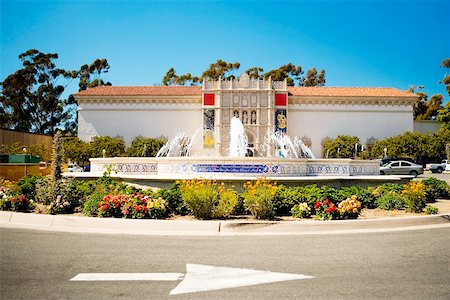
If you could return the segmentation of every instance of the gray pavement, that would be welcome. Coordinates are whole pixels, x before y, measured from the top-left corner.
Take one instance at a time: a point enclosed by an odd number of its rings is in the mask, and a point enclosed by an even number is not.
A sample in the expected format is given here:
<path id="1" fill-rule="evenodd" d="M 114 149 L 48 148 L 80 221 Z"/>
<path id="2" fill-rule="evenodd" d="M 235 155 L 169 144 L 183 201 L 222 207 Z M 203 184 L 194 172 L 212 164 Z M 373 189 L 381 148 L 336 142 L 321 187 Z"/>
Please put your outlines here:
<path id="1" fill-rule="evenodd" d="M 0 299 L 257 299 L 449 299 L 450 274 L 448 269 L 450 258 L 450 228 L 357 234 L 286 236 L 174 236 L 116 235 L 58 232 L 0 228 Z M 183 281 L 70 281 L 73 277 L 81 273 L 167 273 L 167 272 L 187 274 L 187 264 L 199 264 L 212 266 L 308 275 L 315 278 L 302 280 L 294 280 L 176 295 L 168 295 Z"/>

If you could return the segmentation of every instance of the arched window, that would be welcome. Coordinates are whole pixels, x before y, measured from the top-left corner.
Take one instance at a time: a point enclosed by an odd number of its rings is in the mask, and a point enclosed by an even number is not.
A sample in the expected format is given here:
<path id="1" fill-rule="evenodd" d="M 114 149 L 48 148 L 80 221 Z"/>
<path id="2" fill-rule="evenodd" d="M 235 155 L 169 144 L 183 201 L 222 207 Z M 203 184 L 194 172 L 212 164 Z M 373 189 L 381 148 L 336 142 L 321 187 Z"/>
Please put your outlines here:
<path id="1" fill-rule="evenodd" d="M 252 124 L 256 125 L 257 123 L 257 114 L 255 110 L 252 110 L 251 113 L 251 124 Z"/>
<path id="2" fill-rule="evenodd" d="M 242 123 L 244 124 L 248 124 L 249 119 L 248 117 L 248 113 L 245 109 L 242 113 Z"/>
<path id="3" fill-rule="evenodd" d="M 233 116 L 237 118 L 239 118 L 239 114 L 240 115 L 238 110 L 236 110 L 233 112 Z"/>

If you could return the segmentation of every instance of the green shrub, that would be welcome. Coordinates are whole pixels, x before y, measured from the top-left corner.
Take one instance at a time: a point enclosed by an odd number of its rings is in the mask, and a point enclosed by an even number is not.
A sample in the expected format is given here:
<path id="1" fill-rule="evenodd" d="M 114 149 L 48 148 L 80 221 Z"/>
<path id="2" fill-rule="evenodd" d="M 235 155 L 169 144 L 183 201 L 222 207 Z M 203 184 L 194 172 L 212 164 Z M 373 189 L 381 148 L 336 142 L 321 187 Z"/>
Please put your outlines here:
<path id="1" fill-rule="evenodd" d="M 438 208 L 434 206 L 430 205 L 427 205 L 425 209 L 425 213 L 428 214 L 438 214 Z"/>
<path id="2" fill-rule="evenodd" d="M 127 156 L 136 157 L 141 157 L 144 151 L 144 149 L 146 150 L 144 156 L 149 157 L 155 157 L 157 153 L 160 149 L 166 142 L 165 140 L 154 138 L 148 138 L 140 137 L 141 136 L 134 138 L 130 146 L 126 150 L 126 154 Z"/>
<path id="3" fill-rule="evenodd" d="M 386 210 L 400 210 L 405 208 L 405 201 L 403 197 L 401 195 L 394 191 L 384 192 L 379 198 L 376 199 L 375 203 L 376 207 Z"/>
<path id="4" fill-rule="evenodd" d="M 426 196 L 425 189 L 424 185 L 422 181 L 410 181 L 406 186 L 405 190 L 402 191 L 402 194 L 405 200 L 405 206 L 408 211 L 417 213 L 422 212 L 426 205 Z"/>
<path id="5" fill-rule="evenodd" d="M 22 212 L 26 212 L 30 211 L 34 208 L 34 204 L 33 201 L 29 200 L 25 195 L 21 194 L 22 195 L 17 195 L 6 197 L 0 200 L 0 210 L 18 211 Z"/>
<path id="6" fill-rule="evenodd" d="M 381 185 L 376 187 L 369 187 L 368 190 L 373 196 L 376 199 L 380 197 L 385 193 L 393 192 L 399 194 L 401 194 L 405 187 L 404 185 L 401 185 L 393 183 L 385 183 Z"/>
<path id="7" fill-rule="evenodd" d="M 338 210 L 340 214 L 340 218 L 343 219 L 354 219 L 358 218 L 358 217 L 361 212 L 362 203 L 359 201 L 356 195 L 352 195 L 352 196 L 342 201 L 338 204 Z"/>
<path id="8" fill-rule="evenodd" d="M 157 198 L 160 197 L 166 201 L 167 210 L 169 214 L 173 214 L 173 213 L 181 215 L 185 215 L 189 213 L 189 209 L 186 206 L 184 202 L 179 188 L 181 183 L 176 181 L 169 189 L 162 189 L 156 192 L 153 196 Z"/>
<path id="9" fill-rule="evenodd" d="M 88 216 L 97 216 L 98 212 L 99 204 L 107 194 L 105 191 L 95 191 L 87 197 L 87 198 L 83 205 L 83 213 Z"/>
<path id="10" fill-rule="evenodd" d="M 195 217 L 199 219 L 210 219 L 213 217 L 215 208 L 219 202 L 219 194 L 224 191 L 222 190 L 223 185 L 221 185 L 212 180 L 200 179 L 193 179 L 191 180 L 183 180 L 179 186 L 182 197 L 185 204 L 190 210 Z"/>
<path id="11" fill-rule="evenodd" d="M 294 205 L 291 210 L 291 213 L 293 217 L 303 218 L 307 218 L 311 216 L 312 212 L 312 210 L 310 206 L 305 202 L 301 202 L 301 203 Z"/>
<path id="12" fill-rule="evenodd" d="M 363 208 L 365 207 L 369 208 L 373 208 L 375 205 L 375 198 L 373 194 L 367 189 L 360 186 L 353 186 L 349 187 L 344 187 L 339 190 L 338 191 L 338 195 L 339 193 L 341 199 L 338 201 L 345 201 L 343 200 L 353 197 L 351 196 L 356 196 L 357 198 L 361 203 Z"/>
<path id="13" fill-rule="evenodd" d="M 435 179 L 437 178 L 426 178 L 428 179 L 423 179 L 422 181 L 424 185 L 426 194 L 426 202 L 431 203 L 435 202 L 436 199 L 448 198 L 449 196 L 449 186 L 446 181 Z"/>
<path id="14" fill-rule="evenodd" d="M 259 178 L 254 182 L 246 182 L 244 185 L 244 191 L 242 194 L 244 201 L 244 206 L 246 210 L 250 212 L 253 217 L 257 219 L 273 219 L 275 216 L 275 212 L 274 207 L 272 202 L 275 196 L 277 188 L 276 186 L 263 178 Z"/>
<path id="15" fill-rule="evenodd" d="M 325 191 L 315 185 L 310 185 L 302 187 L 288 187 L 280 185 L 277 190 L 275 196 L 273 200 L 273 204 L 275 211 L 277 215 L 287 215 L 292 212 L 293 207 L 298 204 L 306 202 L 311 208 L 317 200 L 322 199 Z"/>
<path id="16" fill-rule="evenodd" d="M 338 208 L 332 201 L 327 198 L 323 201 L 319 201 L 319 200 L 314 204 L 314 208 L 315 212 L 314 218 L 318 220 L 328 220 L 339 219 L 340 215 Z"/>
<path id="17" fill-rule="evenodd" d="M 214 208 L 214 217 L 217 218 L 227 218 L 231 216 L 235 211 L 238 205 L 239 201 L 238 196 L 235 191 L 229 189 L 229 190 L 220 193 L 218 205 Z"/>
<path id="18" fill-rule="evenodd" d="M 36 183 L 43 178 L 42 176 L 38 175 L 30 175 L 32 174 L 25 176 L 18 180 L 16 184 L 18 187 L 18 193 L 21 194 L 25 195 L 29 200 L 35 200 L 36 190 Z"/>

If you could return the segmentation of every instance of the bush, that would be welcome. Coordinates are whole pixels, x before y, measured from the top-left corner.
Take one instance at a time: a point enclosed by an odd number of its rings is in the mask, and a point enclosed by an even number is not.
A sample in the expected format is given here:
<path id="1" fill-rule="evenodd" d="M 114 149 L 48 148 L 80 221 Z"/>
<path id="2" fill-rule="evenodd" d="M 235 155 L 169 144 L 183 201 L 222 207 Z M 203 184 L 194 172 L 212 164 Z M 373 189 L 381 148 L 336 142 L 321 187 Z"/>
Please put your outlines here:
<path id="1" fill-rule="evenodd" d="M 301 203 L 294 205 L 291 210 L 291 213 L 293 217 L 303 218 L 307 218 L 311 216 L 312 211 L 308 204 L 305 202 L 301 202 Z"/>
<path id="2" fill-rule="evenodd" d="M 28 199 L 33 200 L 35 200 L 36 190 L 36 186 L 37 182 L 43 178 L 42 176 L 38 175 L 28 175 L 23 177 L 17 181 L 16 185 L 18 186 L 18 193 L 21 194 L 25 195 Z"/>
<path id="3" fill-rule="evenodd" d="M 144 157 L 155 157 L 158 152 L 163 145 L 167 142 L 161 139 L 151 138 L 137 137 L 132 140 L 131 146 L 126 149 L 126 154 L 127 156 L 136 157 L 141 157 L 145 148 L 146 149 Z"/>
<path id="4" fill-rule="evenodd" d="M 391 183 L 385 183 L 381 185 L 376 187 L 369 187 L 368 190 L 373 196 L 376 199 L 382 196 L 386 193 L 393 192 L 399 194 L 401 194 L 405 187 L 406 186 L 402 185 Z"/>
<path id="5" fill-rule="evenodd" d="M 105 191 L 95 191 L 87 197 L 87 198 L 83 205 L 83 213 L 88 216 L 97 216 L 98 214 L 99 203 L 102 201 L 105 196 L 106 196 Z"/>
<path id="6" fill-rule="evenodd" d="M 327 198 L 323 201 L 318 201 L 314 204 L 314 208 L 315 212 L 314 218 L 318 220 L 327 220 L 338 219 L 340 215 L 336 205 L 331 201 Z"/>
<path id="7" fill-rule="evenodd" d="M 138 194 L 132 195 L 106 195 L 98 205 L 98 217 L 120 217 L 138 219 L 147 218 L 158 219 L 167 217 L 166 201 L 161 198 L 154 199 L 149 196 Z"/>
<path id="8" fill-rule="evenodd" d="M 421 181 L 424 185 L 425 190 L 426 194 L 426 202 L 431 203 L 435 202 L 436 199 L 444 198 L 448 198 L 449 196 L 449 187 L 446 181 L 435 179 L 437 178 L 428 178 Z"/>
<path id="9" fill-rule="evenodd" d="M 105 151 L 105 157 L 119 157 L 125 155 L 125 143 L 122 137 L 114 137 L 114 138 L 107 136 L 103 136 L 101 137 L 94 137 L 90 144 L 91 153 L 92 157 L 103 157 L 103 148 Z"/>
<path id="10" fill-rule="evenodd" d="M 199 219 L 210 219 L 213 217 L 215 208 L 219 202 L 219 196 L 222 191 L 223 193 L 223 183 L 219 185 L 216 181 L 203 179 L 194 179 L 190 180 L 185 180 L 181 181 L 179 187 L 183 200 L 185 204 L 191 211 L 194 216 Z"/>
<path id="11" fill-rule="evenodd" d="M 310 185 L 302 187 L 288 187 L 281 185 L 278 188 L 274 198 L 272 202 L 277 215 L 287 215 L 292 212 L 293 207 L 301 203 L 305 202 L 308 206 L 312 207 L 316 201 L 323 198 L 324 191 L 315 185 Z"/>
<path id="12" fill-rule="evenodd" d="M 253 217 L 257 219 L 273 219 L 275 215 L 274 207 L 272 202 L 275 196 L 277 188 L 276 185 L 270 182 L 263 178 L 259 178 L 254 182 L 246 182 L 244 185 L 244 191 L 242 195 L 244 200 L 244 206 L 246 210 L 250 212 Z"/>
<path id="13" fill-rule="evenodd" d="M 18 211 L 23 212 L 31 211 L 34 207 L 34 205 L 33 201 L 29 200 L 25 195 L 21 194 L 22 195 L 16 195 L 7 197 L 3 197 L 0 201 L 0 210 Z"/>
<path id="14" fill-rule="evenodd" d="M 373 194 L 367 189 L 360 186 L 352 186 L 350 187 L 344 187 L 339 190 L 338 193 L 340 195 L 341 199 L 347 199 L 353 197 L 351 196 L 356 196 L 358 200 L 362 203 L 362 207 L 373 208 L 375 205 L 375 198 Z"/>
<path id="15" fill-rule="evenodd" d="M 231 216 L 235 211 L 238 205 L 239 201 L 238 196 L 235 191 L 234 191 L 230 189 L 226 191 L 225 191 L 220 194 L 218 205 L 214 208 L 214 217 L 217 218 L 227 218 Z"/>
<path id="16" fill-rule="evenodd" d="M 346 199 L 347 200 L 341 201 L 338 205 L 338 210 L 342 219 L 356 219 L 359 215 L 361 211 L 361 203 L 358 199 L 356 195 L 352 195 L 351 197 Z"/>
<path id="17" fill-rule="evenodd" d="M 416 213 L 420 212 L 425 208 L 426 204 L 426 195 L 424 185 L 421 181 L 410 181 L 406 186 L 405 190 L 403 190 L 402 195 L 404 196 L 406 209 L 411 212 L 416 212 Z"/>
<path id="18" fill-rule="evenodd" d="M 390 192 L 383 193 L 380 197 L 376 199 L 375 204 L 378 208 L 386 210 L 400 210 L 405 208 L 405 201 L 403 197 L 401 195 L 394 191 L 388 191 Z"/>
<path id="19" fill-rule="evenodd" d="M 159 196 L 167 202 L 167 207 L 169 214 L 175 213 L 173 214 L 185 215 L 189 213 L 189 209 L 186 206 L 181 195 L 179 187 L 182 182 L 176 182 L 168 189 L 162 189 L 156 192 L 154 196 L 158 198 Z"/>
<path id="20" fill-rule="evenodd" d="M 438 212 L 438 208 L 434 206 L 430 205 L 427 205 L 425 209 L 425 213 L 428 214 L 437 214 Z"/>

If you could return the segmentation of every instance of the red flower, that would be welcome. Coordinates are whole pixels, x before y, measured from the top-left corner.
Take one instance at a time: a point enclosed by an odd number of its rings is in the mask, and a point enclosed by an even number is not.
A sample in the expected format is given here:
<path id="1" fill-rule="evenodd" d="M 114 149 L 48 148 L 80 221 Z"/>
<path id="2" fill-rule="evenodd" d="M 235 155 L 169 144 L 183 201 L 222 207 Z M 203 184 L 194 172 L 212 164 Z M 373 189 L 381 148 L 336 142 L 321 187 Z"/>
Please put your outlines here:
<path id="1" fill-rule="evenodd" d="M 316 201 L 315 205 L 314 203 L 314 208 L 316 209 L 320 207 L 321 203 L 320 201 Z"/>
<path id="2" fill-rule="evenodd" d="M 333 205 L 329 207 L 326 211 L 327 213 L 331 213 L 335 211 L 336 209 L 336 207 L 333 203 Z"/>
<path id="3" fill-rule="evenodd" d="M 326 203 L 324 204 L 328 206 L 330 204 L 330 200 L 327 198 L 324 203 Z"/>

